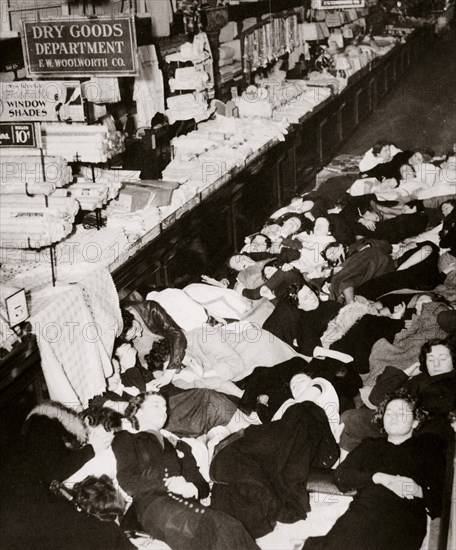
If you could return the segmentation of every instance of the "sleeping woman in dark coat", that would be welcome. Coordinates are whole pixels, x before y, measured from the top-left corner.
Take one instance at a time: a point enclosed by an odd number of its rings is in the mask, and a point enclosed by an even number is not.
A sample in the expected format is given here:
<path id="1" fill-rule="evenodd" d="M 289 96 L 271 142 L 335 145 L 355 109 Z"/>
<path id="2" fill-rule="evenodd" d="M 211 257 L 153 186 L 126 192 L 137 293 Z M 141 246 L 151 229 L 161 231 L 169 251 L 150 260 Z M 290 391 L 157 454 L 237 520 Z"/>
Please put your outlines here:
<path id="1" fill-rule="evenodd" d="M 307 538 L 303 550 L 346 550 L 350 548 L 368 550 L 419 550 L 426 533 L 426 513 L 433 518 L 439 516 L 445 477 L 445 443 L 439 436 L 429 433 L 413 436 L 423 415 L 414 399 L 404 392 L 390 395 L 379 408 L 377 418 L 386 433 L 386 439 L 368 439 L 351 452 L 335 471 L 335 481 L 342 491 L 357 489 L 357 493 L 347 512 L 340 518 L 326 536 Z"/>
<path id="2" fill-rule="evenodd" d="M 173 442 L 165 437 L 160 431 L 166 423 L 167 414 L 165 398 L 155 392 L 149 392 L 133 397 L 125 413 L 138 432 L 123 431 L 116 435 L 112 446 L 117 462 L 117 478 L 122 488 L 132 497 L 140 523 L 147 532 L 154 537 L 165 542 L 174 550 L 258 550 L 257 545 L 240 522 L 224 513 L 202 505 L 199 500 L 208 497 L 210 487 L 200 473 L 189 446 L 181 441 Z"/>

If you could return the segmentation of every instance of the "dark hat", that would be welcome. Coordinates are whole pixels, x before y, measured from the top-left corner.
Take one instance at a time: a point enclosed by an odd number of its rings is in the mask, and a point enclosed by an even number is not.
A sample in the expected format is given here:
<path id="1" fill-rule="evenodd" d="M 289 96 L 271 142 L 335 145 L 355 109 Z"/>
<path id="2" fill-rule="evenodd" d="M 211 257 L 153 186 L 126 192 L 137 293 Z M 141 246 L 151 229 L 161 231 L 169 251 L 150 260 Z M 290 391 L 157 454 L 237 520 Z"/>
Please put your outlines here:
<path id="1" fill-rule="evenodd" d="M 456 333 L 456 310 L 449 310 L 447 311 L 443 311 L 439 313 L 437 317 L 437 321 L 440 327 L 444 330 L 451 335 Z"/>

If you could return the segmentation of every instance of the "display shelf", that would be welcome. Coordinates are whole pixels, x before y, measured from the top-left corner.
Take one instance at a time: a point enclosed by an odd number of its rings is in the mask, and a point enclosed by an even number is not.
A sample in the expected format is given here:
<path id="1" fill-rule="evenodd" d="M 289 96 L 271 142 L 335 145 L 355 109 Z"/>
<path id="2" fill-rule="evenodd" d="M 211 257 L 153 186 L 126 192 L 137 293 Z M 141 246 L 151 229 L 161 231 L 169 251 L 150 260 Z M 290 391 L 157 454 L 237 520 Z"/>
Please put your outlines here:
<path id="1" fill-rule="evenodd" d="M 254 17 L 260 17 L 266 14 L 284 11 L 299 7 L 310 7 L 310 3 L 305 0 L 260 0 L 256 2 L 240 2 L 239 4 L 229 5 L 228 6 L 229 21 L 241 21 L 244 19 Z"/>
<path id="2" fill-rule="evenodd" d="M 229 255 L 242 246 L 245 236 L 257 230 L 271 212 L 287 203 L 293 196 L 313 188 L 316 174 L 330 161 L 355 129 L 366 120 L 377 107 L 382 98 L 396 86 L 402 75 L 419 60 L 434 38 L 432 26 L 415 30 L 408 40 L 371 64 L 371 70 L 363 72 L 359 78 L 352 79 L 342 93 L 323 102 L 290 128 L 285 141 L 270 143 L 259 152 L 249 157 L 243 168 L 237 168 L 206 189 L 195 199 L 175 212 L 175 222 L 153 229 L 134 243 L 120 249 L 114 258 L 112 248 L 106 243 L 108 263 L 118 290 L 127 292 L 135 288 L 150 288 L 162 285 L 180 287 L 200 279 L 201 273 L 219 276 Z M 27 355 L 27 390 L 16 376 L 23 356 L 20 349 L 1 361 L 2 383 L 0 387 L 0 411 L 7 404 L 19 403 L 26 391 L 30 400 L 42 398 L 41 373 L 38 353 L 32 344 L 33 353 Z M 103 227 L 100 231 L 92 230 L 96 238 L 101 238 L 106 231 Z M 20 348 L 31 345 L 24 341 Z M 88 241 L 92 242 L 91 236 L 87 236 Z"/>

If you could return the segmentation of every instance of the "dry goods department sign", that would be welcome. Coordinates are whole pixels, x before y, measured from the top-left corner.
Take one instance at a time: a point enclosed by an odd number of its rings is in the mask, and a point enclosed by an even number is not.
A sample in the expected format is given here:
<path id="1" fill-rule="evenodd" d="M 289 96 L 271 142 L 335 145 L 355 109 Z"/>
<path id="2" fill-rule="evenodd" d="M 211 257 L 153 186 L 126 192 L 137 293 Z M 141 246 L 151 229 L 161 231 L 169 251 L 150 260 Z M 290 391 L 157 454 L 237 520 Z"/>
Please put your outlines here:
<path id="1" fill-rule="evenodd" d="M 132 18 L 128 16 L 123 17 L 119 16 L 114 18 L 106 17 L 93 18 L 50 19 L 33 22 L 23 21 L 23 45 L 26 67 L 29 76 L 69 75 L 74 76 L 105 75 L 119 76 L 134 75 L 136 71 L 136 41 L 134 25 Z"/>

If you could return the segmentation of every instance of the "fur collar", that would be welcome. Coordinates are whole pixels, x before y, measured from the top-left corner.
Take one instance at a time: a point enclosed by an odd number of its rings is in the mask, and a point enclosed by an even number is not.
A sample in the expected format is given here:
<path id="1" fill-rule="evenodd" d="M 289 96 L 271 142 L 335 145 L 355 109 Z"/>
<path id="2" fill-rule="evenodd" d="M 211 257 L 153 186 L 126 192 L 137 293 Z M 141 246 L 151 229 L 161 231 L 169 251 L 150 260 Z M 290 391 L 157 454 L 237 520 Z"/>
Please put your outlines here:
<path id="1" fill-rule="evenodd" d="M 373 305 L 355 301 L 343 307 L 335 318 L 328 323 L 328 327 L 321 337 L 322 346 L 328 348 L 335 342 L 341 339 L 363 316 L 368 314 L 375 315 L 379 315 L 378 311 Z"/>
<path id="2" fill-rule="evenodd" d="M 82 420 L 76 415 L 78 414 L 69 409 L 64 407 L 58 403 L 50 401 L 45 401 L 34 408 L 28 415 L 26 420 L 28 420 L 31 416 L 36 415 L 44 416 L 50 419 L 58 420 L 62 425 L 70 434 L 74 435 L 81 444 L 85 444 L 87 437 L 87 430 Z"/>

